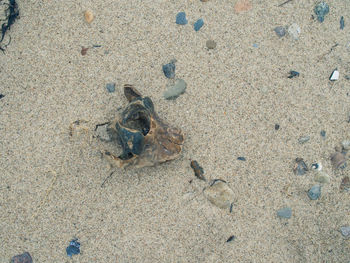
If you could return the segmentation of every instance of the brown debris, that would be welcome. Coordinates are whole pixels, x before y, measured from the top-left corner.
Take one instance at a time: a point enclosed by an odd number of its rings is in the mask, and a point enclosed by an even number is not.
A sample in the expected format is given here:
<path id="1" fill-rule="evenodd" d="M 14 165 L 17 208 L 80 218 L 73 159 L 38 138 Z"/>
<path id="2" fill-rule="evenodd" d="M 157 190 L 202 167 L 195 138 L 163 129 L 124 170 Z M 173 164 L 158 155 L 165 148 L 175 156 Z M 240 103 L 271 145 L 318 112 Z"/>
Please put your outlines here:
<path id="1" fill-rule="evenodd" d="M 204 172 L 203 168 L 199 165 L 197 161 L 193 160 L 192 159 L 190 166 L 191 164 L 191 167 L 194 171 L 196 177 L 201 180 L 206 181 L 205 177 L 204 176 Z"/>
<path id="2" fill-rule="evenodd" d="M 342 180 L 340 186 L 340 190 L 343 191 L 349 191 L 350 189 L 350 181 L 349 176 L 345 176 Z"/>
<path id="3" fill-rule="evenodd" d="M 89 10 L 88 10 L 84 12 L 84 15 L 86 22 L 90 24 L 94 19 L 94 17 L 93 13 Z"/>
<path id="4" fill-rule="evenodd" d="M 86 55 L 89 48 L 86 48 L 82 47 L 81 51 L 81 55 L 84 55 L 82 56 Z"/>

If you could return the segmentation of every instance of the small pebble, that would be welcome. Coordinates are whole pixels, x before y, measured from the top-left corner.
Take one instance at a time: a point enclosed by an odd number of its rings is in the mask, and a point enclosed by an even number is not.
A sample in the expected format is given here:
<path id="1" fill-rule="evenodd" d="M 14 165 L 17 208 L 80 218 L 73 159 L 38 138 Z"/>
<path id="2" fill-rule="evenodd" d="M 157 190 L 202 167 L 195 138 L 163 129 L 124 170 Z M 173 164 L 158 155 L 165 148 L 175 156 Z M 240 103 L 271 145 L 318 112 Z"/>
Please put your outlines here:
<path id="1" fill-rule="evenodd" d="M 339 72 L 336 68 L 332 73 L 330 77 L 329 78 L 330 81 L 335 81 L 339 79 Z"/>
<path id="2" fill-rule="evenodd" d="M 350 191 L 350 180 L 349 176 L 344 176 L 344 177 L 341 182 L 340 186 L 340 190 L 343 191 Z"/>
<path id="3" fill-rule="evenodd" d="M 350 140 L 343 140 L 345 141 L 341 141 L 343 142 L 341 143 L 344 150 L 348 151 L 349 149 L 350 151 Z"/>
<path id="4" fill-rule="evenodd" d="M 238 157 L 237 160 L 244 161 L 246 161 L 246 158 L 244 157 Z"/>
<path id="5" fill-rule="evenodd" d="M 194 29 L 195 31 L 199 31 L 200 29 L 204 24 L 204 23 L 203 19 L 198 19 L 194 24 Z"/>
<path id="6" fill-rule="evenodd" d="M 287 77 L 291 79 L 292 78 L 297 77 L 301 74 L 299 72 L 295 71 L 290 71 L 289 74 L 291 74 Z"/>
<path id="7" fill-rule="evenodd" d="M 113 83 L 107 83 L 106 86 L 107 91 L 110 93 L 116 92 L 115 91 L 115 85 L 117 84 Z"/>
<path id="8" fill-rule="evenodd" d="M 280 37 L 282 37 L 286 35 L 286 29 L 284 27 L 280 26 L 276 27 L 275 26 L 274 30 L 276 34 Z"/>
<path id="9" fill-rule="evenodd" d="M 288 27 L 288 32 L 292 37 L 294 40 L 298 40 L 299 38 L 299 34 L 301 33 L 301 29 L 300 29 L 299 25 L 298 25 L 295 23 L 292 24 L 292 25 Z"/>
<path id="10" fill-rule="evenodd" d="M 346 238 L 350 238 L 350 226 L 344 226 L 340 228 L 340 231 L 342 235 Z"/>
<path id="11" fill-rule="evenodd" d="M 235 238 L 235 236 L 233 235 L 229 237 L 226 242 L 230 242 L 234 240 Z"/>
<path id="12" fill-rule="evenodd" d="M 27 252 L 23 253 L 24 254 L 14 256 L 11 260 L 11 263 L 31 263 L 33 262 L 32 259 L 31 255 Z"/>
<path id="13" fill-rule="evenodd" d="M 82 57 L 83 56 L 86 55 L 89 48 L 82 47 L 81 52 Z"/>
<path id="14" fill-rule="evenodd" d="M 74 239 L 72 240 L 71 240 L 69 245 L 66 249 L 66 252 L 69 257 L 72 257 L 72 255 L 76 255 L 80 253 L 80 244 L 77 240 L 79 239 Z"/>
<path id="15" fill-rule="evenodd" d="M 324 17 L 329 13 L 329 8 L 328 4 L 324 2 L 321 2 L 319 3 L 315 6 L 314 11 L 317 16 L 317 18 L 319 22 L 323 22 L 324 21 Z"/>
<path id="16" fill-rule="evenodd" d="M 164 98 L 168 100 L 176 99 L 178 97 L 186 91 L 187 85 L 185 81 L 181 79 L 177 79 L 174 84 L 167 85 L 167 89 L 163 94 Z"/>
<path id="17" fill-rule="evenodd" d="M 310 140 L 310 136 L 303 136 L 299 138 L 298 141 L 300 144 L 303 144 Z"/>
<path id="18" fill-rule="evenodd" d="M 320 171 L 322 170 L 322 164 L 320 163 L 314 163 L 311 165 L 312 169 Z"/>
<path id="19" fill-rule="evenodd" d="M 175 71 L 176 67 L 175 64 L 175 60 L 172 60 L 171 62 L 162 66 L 162 68 L 164 75 L 168 78 L 173 79 L 175 76 Z"/>
<path id="20" fill-rule="evenodd" d="M 340 152 L 335 152 L 331 157 L 331 162 L 334 169 L 338 169 L 339 168 L 344 169 L 346 166 L 346 159 L 344 154 Z"/>
<path id="21" fill-rule="evenodd" d="M 6 96 L 2 94 L 0 94 L 0 99 L 1 99 Z"/>
<path id="22" fill-rule="evenodd" d="M 310 188 L 312 189 L 309 189 L 308 193 L 308 197 L 312 200 L 316 200 L 320 197 L 321 193 L 321 186 L 319 185 L 315 185 Z"/>
<path id="23" fill-rule="evenodd" d="M 279 124 L 275 124 L 275 130 L 279 130 L 280 126 Z"/>
<path id="24" fill-rule="evenodd" d="M 341 16 L 340 21 L 340 29 L 343 30 L 345 25 L 344 18 L 345 17 Z"/>
<path id="25" fill-rule="evenodd" d="M 324 139 L 326 136 L 326 131 L 322 130 L 321 130 L 320 134 Z"/>
<path id="26" fill-rule="evenodd" d="M 225 209 L 229 209 L 230 208 L 232 203 L 233 203 L 234 195 L 232 190 L 227 184 L 225 181 L 218 179 L 214 180 L 213 180 L 211 185 L 210 186 L 203 189 L 203 192 L 205 196 L 211 203 L 220 208 Z"/>
<path id="27" fill-rule="evenodd" d="M 254 44 L 252 45 L 254 48 L 258 48 L 260 46 L 256 43 L 252 43 Z"/>
<path id="28" fill-rule="evenodd" d="M 84 12 L 84 15 L 86 22 L 90 24 L 94 19 L 94 17 L 93 13 L 89 10 L 88 10 Z"/>
<path id="29" fill-rule="evenodd" d="M 300 176 L 305 174 L 308 170 L 306 163 L 304 162 L 302 158 L 296 158 L 296 163 L 293 170 L 295 174 Z"/>
<path id="30" fill-rule="evenodd" d="M 192 160 L 190 164 L 191 167 L 194 171 L 196 177 L 201 180 L 206 181 L 205 177 L 204 176 L 204 172 L 203 168 L 199 165 L 197 161 L 193 160 Z"/>
<path id="31" fill-rule="evenodd" d="M 176 24 L 181 25 L 185 25 L 189 22 L 188 21 L 186 18 L 186 13 L 184 12 L 179 12 L 176 16 Z"/>
<path id="32" fill-rule="evenodd" d="M 292 209 L 288 207 L 284 207 L 286 208 L 283 208 L 277 211 L 277 216 L 281 218 L 285 218 L 287 219 L 291 218 L 292 214 Z"/>
<path id="33" fill-rule="evenodd" d="M 327 174 L 323 172 L 317 172 L 317 173 L 314 179 L 316 182 L 321 183 L 323 184 L 331 182 L 330 181 L 330 176 Z"/>
<path id="34" fill-rule="evenodd" d="M 209 49 L 215 49 L 216 47 L 216 42 L 213 40 L 207 40 L 206 43 L 206 47 Z"/>

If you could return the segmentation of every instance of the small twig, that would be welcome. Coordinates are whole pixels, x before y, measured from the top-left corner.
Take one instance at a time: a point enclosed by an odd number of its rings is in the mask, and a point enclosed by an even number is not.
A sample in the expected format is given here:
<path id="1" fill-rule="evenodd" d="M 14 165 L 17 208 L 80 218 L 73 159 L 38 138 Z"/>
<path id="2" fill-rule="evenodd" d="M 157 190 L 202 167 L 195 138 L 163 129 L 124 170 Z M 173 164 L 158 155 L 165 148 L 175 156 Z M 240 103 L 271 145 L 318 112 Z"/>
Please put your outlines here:
<path id="1" fill-rule="evenodd" d="M 329 51 L 322 55 L 321 55 L 317 61 L 318 62 L 327 55 L 331 53 L 334 49 L 336 47 L 340 44 L 336 43 L 337 44 L 333 45 Z"/>
<path id="2" fill-rule="evenodd" d="M 292 1 L 293 0 L 288 0 L 284 2 L 281 4 L 277 6 L 280 7 Z"/>
<path id="3" fill-rule="evenodd" d="M 112 171 L 109 176 L 107 176 L 101 185 L 101 188 L 103 188 L 105 183 L 106 183 L 107 180 L 111 178 L 115 171 Z"/>

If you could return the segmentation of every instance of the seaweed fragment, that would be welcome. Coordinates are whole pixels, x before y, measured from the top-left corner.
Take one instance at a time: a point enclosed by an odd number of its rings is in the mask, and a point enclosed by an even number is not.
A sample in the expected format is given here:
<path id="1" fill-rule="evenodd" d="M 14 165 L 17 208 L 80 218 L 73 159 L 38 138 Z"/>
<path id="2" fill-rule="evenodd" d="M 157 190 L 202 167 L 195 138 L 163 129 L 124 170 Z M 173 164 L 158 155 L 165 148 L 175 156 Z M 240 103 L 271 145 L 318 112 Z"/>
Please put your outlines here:
<path id="1" fill-rule="evenodd" d="M 1 36 L 0 43 L 2 42 L 4 38 L 7 31 L 10 30 L 11 26 L 12 26 L 19 15 L 19 11 L 18 6 L 16 2 L 16 0 L 9 0 L 7 6 L 8 4 L 8 8 L 5 11 L 5 18 L 6 16 L 5 22 L 1 26 Z M 5 47 L 0 46 L 0 50 L 4 52 L 6 47 L 8 46 L 11 41 L 11 37 L 10 40 L 8 44 L 4 46 Z"/>

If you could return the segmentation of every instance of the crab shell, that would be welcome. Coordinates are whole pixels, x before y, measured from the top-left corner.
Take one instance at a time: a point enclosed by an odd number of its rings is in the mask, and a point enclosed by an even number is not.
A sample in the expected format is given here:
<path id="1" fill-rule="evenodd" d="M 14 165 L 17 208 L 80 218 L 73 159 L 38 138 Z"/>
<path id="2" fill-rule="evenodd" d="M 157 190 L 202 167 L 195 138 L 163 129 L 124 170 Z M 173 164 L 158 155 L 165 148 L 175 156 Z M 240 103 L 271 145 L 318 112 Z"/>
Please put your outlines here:
<path id="1" fill-rule="evenodd" d="M 152 100 L 148 97 L 142 97 L 140 93 L 133 87 L 129 85 L 124 85 L 124 93 L 129 103 L 119 116 L 110 124 L 109 131 L 114 134 L 123 149 L 123 153 L 118 157 L 108 152 L 104 154 L 120 168 L 131 166 L 138 168 L 156 165 L 160 163 L 175 159 L 179 157 L 182 147 L 184 141 L 184 137 L 180 129 L 171 127 L 159 118 L 155 112 Z"/>

